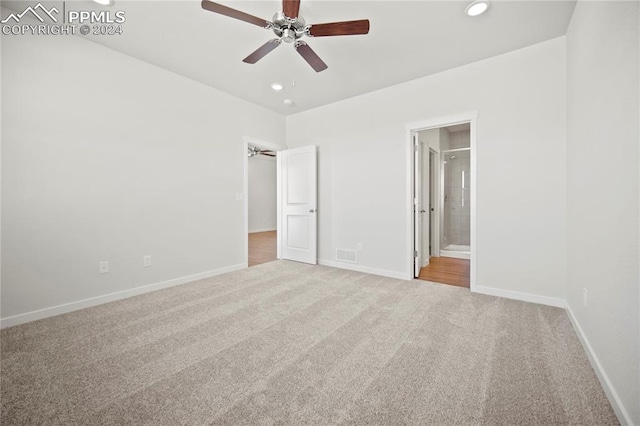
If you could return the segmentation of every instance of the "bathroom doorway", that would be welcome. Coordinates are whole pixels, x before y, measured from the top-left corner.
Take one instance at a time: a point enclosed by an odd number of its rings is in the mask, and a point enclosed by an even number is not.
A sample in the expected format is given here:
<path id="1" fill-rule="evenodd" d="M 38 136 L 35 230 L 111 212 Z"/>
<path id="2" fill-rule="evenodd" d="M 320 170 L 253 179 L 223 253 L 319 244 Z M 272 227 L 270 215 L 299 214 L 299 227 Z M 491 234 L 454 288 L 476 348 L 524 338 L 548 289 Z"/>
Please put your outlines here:
<path id="1" fill-rule="evenodd" d="M 475 145 L 475 118 L 462 121 L 444 123 L 423 128 L 412 128 L 412 140 L 414 185 L 413 186 L 413 261 L 414 277 L 435 282 L 471 288 L 473 283 L 475 234 L 475 157 L 472 152 Z"/>

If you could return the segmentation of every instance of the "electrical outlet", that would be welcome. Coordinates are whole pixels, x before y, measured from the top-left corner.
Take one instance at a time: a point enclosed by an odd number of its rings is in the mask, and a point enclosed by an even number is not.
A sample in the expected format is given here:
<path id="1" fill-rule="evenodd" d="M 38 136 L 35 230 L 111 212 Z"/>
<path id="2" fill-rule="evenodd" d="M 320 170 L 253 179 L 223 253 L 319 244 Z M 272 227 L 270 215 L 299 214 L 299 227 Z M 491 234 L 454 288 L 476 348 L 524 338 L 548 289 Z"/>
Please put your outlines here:
<path id="1" fill-rule="evenodd" d="M 109 265 L 108 261 L 102 261 L 100 262 L 99 263 L 99 274 L 105 274 L 109 272 Z"/>
<path id="2" fill-rule="evenodd" d="M 244 193 L 236 193 L 235 196 L 236 201 L 240 202 L 244 201 Z"/>
<path id="3" fill-rule="evenodd" d="M 146 267 L 151 267 L 152 264 L 151 259 L 151 255 L 147 255 L 143 257 L 143 265 L 146 269 Z"/>
<path id="4" fill-rule="evenodd" d="M 583 303 L 585 308 L 588 308 L 588 292 L 587 288 L 583 288 Z"/>
<path id="5" fill-rule="evenodd" d="M 358 251 L 362 251 L 363 249 L 363 244 L 361 243 L 357 243 L 357 249 Z"/>

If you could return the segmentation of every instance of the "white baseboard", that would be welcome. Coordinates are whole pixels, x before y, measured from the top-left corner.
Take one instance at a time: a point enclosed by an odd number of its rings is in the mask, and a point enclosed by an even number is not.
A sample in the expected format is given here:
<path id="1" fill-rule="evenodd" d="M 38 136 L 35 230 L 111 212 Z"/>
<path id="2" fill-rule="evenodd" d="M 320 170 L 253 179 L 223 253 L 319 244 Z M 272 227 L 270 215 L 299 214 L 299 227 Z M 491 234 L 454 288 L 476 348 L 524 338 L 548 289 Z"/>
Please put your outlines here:
<path id="1" fill-rule="evenodd" d="M 407 278 L 406 274 L 397 272 L 380 269 L 372 268 L 355 264 L 350 264 L 337 261 L 322 259 L 318 259 L 318 264 L 322 265 L 327 266 L 359 272 L 382 276 L 392 278 L 406 280 Z"/>
<path id="2" fill-rule="evenodd" d="M 566 310 L 575 331 L 579 339 L 602 386 L 617 417 L 621 424 L 634 425 L 630 417 L 611 382 L 603 368 L 599 360 L 570 307 L 567 302 Z"/>
<path id="3" fill-rule="evenodd" d="M 532 294 L 506 290 L 489 287 L 480 286 L 476 286 L 470 291 L 477 293 L 494 296 L 511 299 L 523 301 L 556 307 L 565 308 L 566 304 L 565 300 L 563 299 L 537 295 Z"/>
<path id="4" fill-rule="evenodd" d="M 243 269 L 247 266 L 240 264 L 219 269 L 173 279 L 104 295 L 68 303 L 25 313 L 12 316 L 0 319 L 0 328 L 5 328 L 29 322 L 54 316 L 102 304 L 142 294 L 215 276 Z"/>
<path id="5" fill-rule="evenodd" d="M 278 229 L 274 228 L 260 228 L 258 229 L 253 229 L 248 231 L 248 233 L 255 233 L 266 232 L 275 231 Z"/>

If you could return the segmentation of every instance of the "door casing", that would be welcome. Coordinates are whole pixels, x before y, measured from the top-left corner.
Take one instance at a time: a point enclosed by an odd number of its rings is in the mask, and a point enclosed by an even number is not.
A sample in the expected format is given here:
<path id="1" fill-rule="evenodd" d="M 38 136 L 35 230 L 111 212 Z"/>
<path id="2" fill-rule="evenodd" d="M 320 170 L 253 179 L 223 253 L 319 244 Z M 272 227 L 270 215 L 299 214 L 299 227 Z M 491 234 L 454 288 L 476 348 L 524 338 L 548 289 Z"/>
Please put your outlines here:
<path id="1" fill-rule="evenodd" d="M 422 225 L 422 214 L 421 212 L 423 199 L 422 194 L 422 169 L 423 165 L 422 152 L 423 145 L 420 141 L 418 132 L 413 132 L 412 136 L 413 142 L 413 149 L 414 153 L 413 158 L 414 169 L 413 188 L 413 209 L 414 213 L 413 217 L 414 225 L 414 277 L 418 277 L 423 263 Z"/>
<path id="2" fill-rule="evenodd" d="M 405 275 L 408 280 L 414 279 L 414 237 L 415 233 L 414 226 L 414 185 L 415 173 L 414 166 L 415 162 L 414 157 L 415 153 L 414 148 L 413 134 L 419 131 L 450 126 L 463 123 L 470 123 L 471 170 L 470 177 L 471 192 L 470 209 L 471 214 L 470 235 L 471 248 L 470 271 L 470 290 L 475 291 L 477 285 L 477 219 L 476 215 L 477 187 L 476 141 L 478 110 L 440 117 L 436 117 L 417 122 L 409 123 L 405 126 L 407 144 L 406 155 L 406 221 L 407 225 L 406 234 L 407 238 L 406 253 L 407 265 Z"/>

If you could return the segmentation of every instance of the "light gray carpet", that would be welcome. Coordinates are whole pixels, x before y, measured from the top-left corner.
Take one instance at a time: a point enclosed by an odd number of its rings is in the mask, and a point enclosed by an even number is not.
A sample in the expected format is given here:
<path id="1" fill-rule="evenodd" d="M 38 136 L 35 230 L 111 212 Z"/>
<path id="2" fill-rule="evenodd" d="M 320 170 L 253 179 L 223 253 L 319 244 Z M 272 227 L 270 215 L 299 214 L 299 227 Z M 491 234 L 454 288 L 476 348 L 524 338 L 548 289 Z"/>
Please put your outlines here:
<path id="1" fill-rule="evenodd" d="M 1 424 L 120 424 L 124 425 L 285 424 L 403 424 L 468 425 L 563 424 L 595 425 L 618 424 L 564 310 L 474 294 L 465 289 L 419 281 L 409 282 L 331 268 L 278 261 L 237 272 L 3 330 L 1 334 Z"/>

